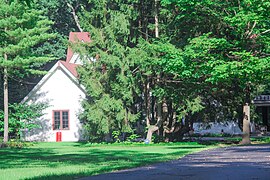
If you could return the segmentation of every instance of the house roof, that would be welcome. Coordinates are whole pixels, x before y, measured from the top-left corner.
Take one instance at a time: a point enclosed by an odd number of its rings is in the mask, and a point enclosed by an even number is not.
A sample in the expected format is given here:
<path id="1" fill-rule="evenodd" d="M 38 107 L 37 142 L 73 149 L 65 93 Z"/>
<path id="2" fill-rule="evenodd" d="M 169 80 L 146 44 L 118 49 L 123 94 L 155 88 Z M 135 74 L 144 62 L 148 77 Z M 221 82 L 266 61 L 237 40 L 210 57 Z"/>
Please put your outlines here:
<path id="1" fill-rule="evenodd" d="M 255 106 L 270 106 L 270 95 L 260 95 L 258 96 L 252 101 Z"/>
<path id="2" fill-rule="evenodd" d="M 75 43 L 86 42 L 91 42 L 90 35 L 90 33 L 88 32 L 70 32 L 69 37 L 69 42 Z M 74 53 L 71 48 L 72 47 L 68 47 L 67 55 L 66 58 L 66 62 L 70 62 L 71 59 L 74 54 Z"/>
<path id="3" fill-rule="evenodd" d="M 49 79 L 57 70 L 62 70 L 66 76 L 68 78 L 74 82 L 78 88 L 80 88 L 86 95 L 85 87 L 80 84 L 79 83 L 77 77 L 72 73 L 71 69 L 75 67 L 73 67 L 66 64 L 69 64 L 63 61 L 58 61 L 49 71 L 39 82 L 29 93 L 21 102 L 23 103 L 25 102 L 37 92 Z"/>
<path id="4" fill-rule="evenodd" d="M 55 73 L 57 69 L 63 70 L 68 78 L 69 78 L 76 84 L 78 88 L 82 89 L 85 94 L 85 88 L 81 85 L 79 83 L 77 77 L 78 79 L 78 74 L 76 70 L 76 67 L 80 64 L 70 63 L 70 61 L 74 54 L 71 48 L 69 46 L 68 48 L 66 60 L 66 61 L 61 60 L 56 63 L 49 71 L 39 82 L 29 93 L 22 101 L 22 102 L 26 102 L 34 93 L 38 91 L 49 78 Z M 71 32 L 69 36 L 69 41 L 73 43 L 89 42 L 90 42 L 90 36 L 88 32 Z"/>
<path id="5" fill-rule="evenodd" d="M 76 77 L 78 77 L 78 72 L 77 74 L 76 68 L 78 65 L 79 64 L 72 63 L 70 62 L 73 56 L 75 55 L 71 47 L 68 47 L 66 59 L 66 61 L 58 61 L 65 66 L 67 70 L 68 70 Z M 69 37 L 69 42 L 74 43 L 91 42 L 90 35 L 90 33 L 88 32 L 70 32 Z"/>
<path id="6" fill-rule="evenodd" d="M 79 64 L 75 64 L 69 63 L 65 61 L 59 61 L 59 63 L 60 63 L 64 66 L 65 66 L 66 69 L 70 71 L 70 74 L 71 72 L 73 76 L 78 77 L 78 74 L 76 68 L 78 65 Z"/>

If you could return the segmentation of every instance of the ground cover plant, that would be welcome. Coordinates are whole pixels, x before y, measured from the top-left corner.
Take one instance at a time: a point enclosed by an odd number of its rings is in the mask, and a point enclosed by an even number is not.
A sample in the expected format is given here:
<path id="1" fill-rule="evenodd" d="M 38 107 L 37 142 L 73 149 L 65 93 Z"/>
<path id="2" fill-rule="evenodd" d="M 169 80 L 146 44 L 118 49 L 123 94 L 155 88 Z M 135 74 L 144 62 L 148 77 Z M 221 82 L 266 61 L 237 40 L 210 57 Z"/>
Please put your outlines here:
<path id="1" fill-rule="evenodd" d="M 125 144 L 121 143 L 109 144 L 97 144 L 75 143 L 37 143 L 32 146 L 20 149 L 18 148 L 6 148 L 0 149 L 0 175 L 1 173 L 0 179 L 57 179 L 72 179 L 87 176 L 123 169 L 136 167 L 159 162 L 177 159 L 187 154 L 214 147 L 215 146 L 202 145 L 195 142 L 184 142 L 180 143 L 148 144 Z"/>
<path id="2" fill-rule="evenodd" d="M 269 144 L 270 142 L 270 137 L 268 136 L 269 137 L 265 136 L 267 137 L 252 137 L 250 138 L 253 145 L 254 144 Z M 239 142 L 241 141 L 241 137 L 230 137 L 232 138 L 227 138 L 224 140 L 234 142 Z"/>

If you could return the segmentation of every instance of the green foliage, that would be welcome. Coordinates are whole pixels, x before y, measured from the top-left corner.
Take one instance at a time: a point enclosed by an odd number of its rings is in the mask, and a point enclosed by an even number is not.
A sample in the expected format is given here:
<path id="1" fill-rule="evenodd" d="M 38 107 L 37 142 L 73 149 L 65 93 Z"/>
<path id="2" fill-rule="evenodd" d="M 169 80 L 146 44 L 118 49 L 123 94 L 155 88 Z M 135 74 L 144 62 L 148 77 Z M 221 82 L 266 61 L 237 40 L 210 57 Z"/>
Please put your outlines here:
<path id="1" fill-rule="evenodd" d="M 86 87 L 87 92 L 90 97 L 88 100 L 83 103 L 84 108 L 84 112 L 81 116 L 85 123 L 85 127 L 87 130 L 91 139 L 93 135 L 100 140 L 104 139 L 105 135 L 114 131 L 127 132 L 131 132 L 131 125 L 138 119 L 139 115 L 134 110 L 134 101 L 136 101 L 134 96 L 138 90 L 132 72 L 136 67 L 135 61 L 131 57 L 132 50 L 128 47 L 128 41 L 130 30 L 130 15 L 132 8 L 128 6 L 129 3 L 124 1 L 123 3 L 116 1 L 109 2 L 105 1 L 99 2 L 93 1 L 89 1 L 89 5 L 93 7 L 90 9 L 84 9 L 80 16 L 83 28 L 91 33 L 92 43 L 88 49 L 92 57 L 96 57 L 95 61 L 91 63 L 86 63 L 84 67 L 79 69 L 81 83 Z"/>
<path id="2" fill-rule="evenodd" d="M 74 6 L 75 9 L 76 7 L 76 12 L 78 11 L 77 8 L 80 8 L 85 2 L 86 1 L 74 0 L 70 0 L 66 1 L 60 0 L 33 0 L 33 8 L 43 11 L 43 14 L 50 20 L 54 22 L 51 27 L 51 28 L 50 32 L 57 33 L 56 37 L 52 40 L 48 41 L 41 46 L 39 46 L 33 50 L 37 52 L 35 53 L 41 54 L 41 55 L 50 53 L 51 54 L 57 59 L 65 59 L 66 55 L 67 41 L 69 33 L 72 32 L 77 31 L 77 28 L 71 12 L 71 8 L 67 6 L 67 2 Z"/>
<path id="3" fill-rule="evenodd" d="M 24 143 L 22 142 L 10 141 L 7 143 L 7 147 L 14 148 L 20 148 L 24 147 Z"/>
<path id="4" fill-rule="evenodd" d="M 54 58 L 46 56 L 41 56 L 33 52 L 32 53 L 32 48 L 40 43 L 52 38 L 56 35 L 47 33 L 53 23 L 44 16 L 42 16 L 42 12 L 37 10 L 32 9 L 16 1 L 10 3 L 10 4 L 3 0 L 0 1 L 1 6 L 0 17 L 0 30 L 1 34 L 0 51 L 0 68 L 7 68 L 9 74 L 18 74 L 22 75 L 21 69 L 26 74 L 39 74 L 44 72 L 34 68 L 39 67 Z M 4 59 L 4 53 L 7 57 L 7 60 Z"/>
<path id="5" fill-rule="evenodd" d="M 0 0 L 0 46 L 0 68 L 3 73 L 4 71 L 4 84 L 8 84 L 8 78 L 15 76 L 16 77 L 22 78 L 26 75 L 33 74 L 44 74 L 40 67 L 49 61 L 53 60 L 52 56 L 46 55 L 41 55 L 37 54 L 32 50 L 37 46 L 38 46 L 43 42 L 54 38 L 56 34 L 48 33 L 53 22 L 47 19 L 47 17 L 43 16 L 42 11 L 36 10 L 27 5 L 23 2 L 16 0 L 10 2 L 5 0 Z M 9 105 L 5 104 L 5 122 L 8 126 L 8 114 L 7 110 Z M 19 131 L 17 121 L 11 118 L 11 123 L 16 124 L 16 129 L 14 133 L 18 135 Z M 6 93 L 8 90 L 8 85 L 3 88 L 5 89 L 4 94 L 6 103 L 8 103 L 8 94 Z M 6 127 L 4 134 L 5 137 L 8 137 L 8 130 Z"/>
<path id="6" fill-rule="evenodd" d="M 185 118 L 188 115 L 192 116 L 193 115 L 196 113 L 197 113 L 204 109 L 204 105 L 203 107 L 201 100 L 202 101 L 200 97 L 196 97 L 196 98 L 190 100 L 188 99 L 187 98 L 181 107 L 180 105 L 178 109 L 179 113 L 179 119 Z"/>
<path id="7" fill-rule="evenodd" d="M 144 69 L 154 69 L 149 73 L 154 74 L 160 73 L 164 75 L 160 77 L 160 82 L 155 84 L 152 90 L 153 95 L 161 99 L 163 98 L 172 103 L 173 108 L 177 111 L 178 119 L 181 119 L 186 116 L 191 116 L 200 111 L 204 108 L 202 102 L 202 98 L 198 93 L 199 87 L 193 86 L 193 83 L 197 83 L 196 74 L 194 67 L 195 65 L 189 62 L 188 60 L 186 51 L 183 51 L 170 43 L 166 42 L 166 41 L 162 39 L 151 43 L 142 41 L 138 46 L 146 52 L 144 61 L 145 62 L 141 61 L 141 65 L 145 65 Z M 194 52 L 190 53 L 190 54 L 194 55 Z M 177 92 L 176 89 L 181 89 Z"/>
<path id="8" fill-rule="evenodd" d="M 32 0 L 20 0 L 17 2 L 24 3 L 30 7 L 31 5 Z M 14 2 L 16 0 L 9 0 L 9 2 Z"/>
<path id="9" fill-rule="evenodd" d="M 150 10 L 149 15 L 153 17 L 155 13 L 154 4 L 143 2 L 146 7 L 139 6 L 138 2 L 123 1 L 99 2 L 90 0 L 80 14 L 80 21 L 83 28 L 91 33 L 92 43 L 89 48 L 90 55 L 97 58 L 95 62 L 87 64 L 80 70 L 81 82 L 85 86 L 90 97 L 83 105 L 85 110 L 81 117 L 85 121 L 86 127 L 92 135 L 101 137 L 115 130 L 126 132 L 135 121 L 143 119 L 149 110 L 156 114 L 156 107 L 144 107 L 149 103 L 155 104 L 163 101 L 171 107 L 170 116 L 172 121 L 173 110 L 178 114 L 178 120 L 185 115 L 194 120 L 203 114 L 202 119 L 214 120 L 218 117 L 221 119 L 241 117 L 239 113 L 240 106 L 232 107 L 238 101 L 245 102 L 242 93 L 246 87 L 246 81 L 258 86 L 263 78 L 259 72 L 262 68 L 261 63 L 269 62 L 267 58 L 263 58 L 253 55 L 255 51 L 267 47 L 267 42 L 254 46 L 254 39 L 249 39 L 259 25 L 254 26 L 248 24 L 258 20 L 260 12 L 247 9 L 239 9 L 239 4 L 231 2 L 209 1 L 163 0 L 161 4 L 159 18 L 159 30 L 163 33 L 160 39 L 151 38 L 153 20 L 146 23 L 148 28 L 144 28 L 144 10 Z M 240 25 L 232 12 L 237 12 L 245 19 L 246 26 Z M 157 117 L 152 117 L 152 124 L 156 123 Z M 134 107 L 139 105 L 143 108 L 138 110 Z M 142 98 L 147 96 L 152 96 L 149 100 Z M 149 89 L 145 90 L 148 82 Z M 243 36 L 248 32 L 250 36 Z M 144 30 L 145 34 L 138 32 Z M 251 74 L 257 74 L 252 78 Z"/>
<path id="10" fill-rule="evenodd" d="M 47 106 L 44 104 L 31 104 L 31 105 L 19 103 L 9 104 L 9 131 L 10 135 L 17 138 L 18 139 L 23 131 L 28 130 L 28 131 L 34 128 L 37 128 L 38 126 L 36 123 L 37 118 L 41 117 L 43 115 L 42 110 Z M 4 132 L 4 113 L 1 109 L 0 114 L 0 132 Z"/>
<path id="11" fill-rule="evenodd" d="M 268 73 L 270 60 L 269 57 L 269 44 L 270 40 L 269 25 L 269 11 L 267 10 L 269 3 L 265 1 L 252 1 L 247 0 L 241 1 L 224 1 L 194 0 L 190 1 L 184 0 L 162 0 L 161 4 L 163 8 L 161 12 L 166 15 L 170 23 L 164 25 L 171 30 L 166 33 L 171 38 L 170 42 L 183 49 L 178 62 L 184 65 L 177 68 L 172 63 L 171 67 L 167 67 L 166 72 L 172 73 L 176 79 L 188 81 L 193 88 L 192 92 L 200 96 L 205 110 L 198 115 L 206 119 L 235 119 L 242 120 L 242 104 L 253 98 L 261 92 L 261 87 L 268 81 L 269 77 Z"/>
<path id="12" fill-rule="evenodd" d="M 32 146 L 34 145 L 32 143 L 19 141 L 18 139 L 11 139 L 9 142 L 1 144 L 1 141 L 0 144 L 0 148 L 17 148 L 19 149 Z"/>
<path id="13" fill-rule="evenodd" d="M 156 143 L 160 143 L 165 141 L 165 138 L 162 136 L 155 134 L 153 134 L 151 142 Z"/>
<path id="14" fill-rule="evenodd" d="M 112 134 L 112 136 L 115 142 L 119 143 L 120 141 L 120 133 L 121 135 L 120 131 L 113 131 Z"/>
<path id="15" fill-rule="evenodd" d="M 154 125 L 157 121 L 157 104 L 162 102 L 166 104 L 170 110 L 162 115 L 166 120 L 165 124 L 172 124 L 185 117 L 188 122 L 200 119 L 207 121 L 216 120 L 223 121 L 229 119 L 238 120 L 242 119 L 242 104 L 247 101 L 245 96 L 255 97 L 267 87 L 266 83 L 269 78 L 269 57 L 270 51 L 269 2 L 257 0 L 230 1 L 224 0 L 162 0 L 155 5 L 155 1 L 120 0 L 104 1 L 93 0 L 83 1 L 77 1 L 71 0 L 63 2 L 54 0 L 35 0 L 36 8 L 44 10 L 44 12 L 51 20 L 55 21 L 53 32 L 59 32 L 57 39 L 46 43 L 41 47 L 35 47 L 35 52 L 42 54 L 49 52 L 63 56 L 65 46 L 63 40 L 68 33 L 76 28 L 70 9 L 65 2 L 73 5 L 78 16 L 80 24 L 84 31 L 90 32 L 92 41 L 90 45 L 85 45 L 86 52 L 79 52 L 95 58 L 93 62 L 85 64 L 79 71 L 81 83 L 85 86 L 89 98 L 83 102 L 84 111 L 80 116 L 84 124 L 87 134 L 91 141 L 103 141 L 106 135 L 114 131 L 129 132 L 138 124 L 146 125 L 144 120 L 151 114 L 150 124 Z M 158 12 L 160 38 L 155 38 L 154 22 L 155 12 Z M 172 117 L 175 112 L 178 118 Z M 73 49 L 79 50 L 80 46 Z"/>
<path id="16" fill-rule="evenodd" d="M 132 133 L 131 135 L 127 137 L 127 141 L 130 142 L 135 142 L 139 137 L 140 139 L 140 136 L 136 134 Z"/>

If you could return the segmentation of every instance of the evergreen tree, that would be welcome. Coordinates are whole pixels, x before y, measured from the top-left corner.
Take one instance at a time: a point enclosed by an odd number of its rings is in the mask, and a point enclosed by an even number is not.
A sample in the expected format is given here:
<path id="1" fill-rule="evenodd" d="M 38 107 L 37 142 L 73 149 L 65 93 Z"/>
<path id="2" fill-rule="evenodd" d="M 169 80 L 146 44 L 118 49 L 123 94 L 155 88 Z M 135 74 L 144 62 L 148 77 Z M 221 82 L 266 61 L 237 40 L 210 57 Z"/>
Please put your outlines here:
<path id="1" fill-rule="evenodd" d="M 32 48 L 36 46 L 40 43 L 52 38 L 56 35 L 47 33 L 53 23 L 43 16 L 41 11 L 36 10 L 32 9 L 28 6 L 22 2 L 16 0 L 12 1 L 0 0 L 0 27 L 1 39 L 0 46 L 1 44 L 0 55 L 0 67 L 4 72 L 3 76 L 4 84 L 4 142 L 8 142 L 8 80 L 9 76 L 14 75 L 21 77 L 28 74 L 40 74 L 44 73 L 36 68 L 49 61 L 53 59 L 47 56 L 41 56 L 32 51 Z"/>
<path id="2" fill-rule="evenodd" d="M 200 109 L 199 98 L 194 96 L 195 98 L 185 102 L 184 97 L 192 97 L 184 93 L 186 89 L 179 91 L 180 95 L 174 92 L 175 85 L 167 82 L 172 78 L 170 74 L 166 75 L 164 69 L 166 60 L 172 57 L 181 55 L 175 47 L 169 43 L 158 43 L 160 33 L 162 39 L 165 31 L 162 24 L 165 18 L 163 15 L 158 16 L 160 9 L 158 1 L 140 1 L 114 1 L 98 3 L 95 1 L 89 1 L 89 6 L 86 6 L 79 19 L 84 30 L 91 32 L 92 45 L 89 51 L 96 61 L 85 65 L 80 71 L 81 82 L 85 85 L 91 98 L 83 103 L 85 110 L 81 117 L 86 120 L 86 127 L 93 134 L 89 137 L 98 137 L 101 139 L 106 134 L 116 129 L 126 133 L 126 127 L 130 128 L 131 123 L 137 120 L 136 125 L 140 124 L 147 127 L 151 134 L 159 129 L 164 130 L 168 133 L 171 133 L 177 123 L 177 112 L 179 114 L 185 110 L 193 113 Z M 196 102 L 198 108 L 191 107 L 192 102 Z M 183 97 L 181 101 L 174 97 Z M 170 54 L 165 57 L 164 54 Z M 164 132 L 159 131 L 161 135 Z"/>
<path id="3" fill-rule="evenodd" d="M 128 2 L 100 1 L 89 1 L 89 6 L 92 6 L 91 11 L 87 11 L 87 6 L 80 17 L 80 21 L 84 30 L 91 32 L 91 39 L 93 40 L 90 48 L 91 56 L 95 57 L 95 61 L 87 64 L 79 70 L 81 81 L 86 88 L 90 98 L 84 102 L 84 112 L 81 118 L 85 119 L 85 126 L 90 134 L 89 137 L 94 141 L 102 140 L 106 134 L 113 132 L 111 131 L 131 132 L 131 128 L 130 123 L 134 122 L 138 118 L 137 113 L 134 107 L 134 103 L 135 99 L 133 97 L 137 92 L 136 83 L 132 75 L 132 69 L 135 69 L 134 61 L 130 56 L 129 42 L 130 26 L 130 18 L 133 12 Z"/>
<path id="4" fill-rule="evenodd" d="M 78 29 L 72 15 L 73 14 L 72 9 L 67 5 L 70 4 L 76 9 L 74 11 L 78 9 L 83 5 L 84 1 L 76 0 L 33 0 L 34 3 L 32 4 L 33 8 L 43 11 L 45 16 L 50 20 L 54 22 L 51 27 L 50 31 L 57 34 L 55 38 L 45 42 L 42 46 L 38 46 L 33 50 L 42 55 L 48 54 L 47 53 L 49 52 L 55 56 L 57 60 L 58 59 L 65 59 L 66 53 L 67 41 L 69 33 L 72 32 L 78 31 Z"/>

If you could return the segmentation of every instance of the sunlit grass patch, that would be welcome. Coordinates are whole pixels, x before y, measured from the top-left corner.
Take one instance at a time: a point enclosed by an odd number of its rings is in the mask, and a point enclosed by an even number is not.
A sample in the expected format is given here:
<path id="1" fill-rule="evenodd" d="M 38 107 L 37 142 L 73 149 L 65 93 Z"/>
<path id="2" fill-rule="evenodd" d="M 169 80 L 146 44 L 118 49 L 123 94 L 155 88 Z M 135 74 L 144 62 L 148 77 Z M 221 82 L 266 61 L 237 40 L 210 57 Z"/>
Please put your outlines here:
<path id="1" fill-rule="evenodd" d="M 12 148 L 0 149 L 0 175 L 1 173 L 0 179 L 71 179 L 123 169 L 136 167 L 154 163 L 177 159 L 187 154 L 214 147 L 199 144 L 195 142 L 191 143 L 175 143 L 153 144 L 149 145 L 141 144 L 101 144 L 69 143 L 38 143 L 31 147 L 19 149 Z"/>

